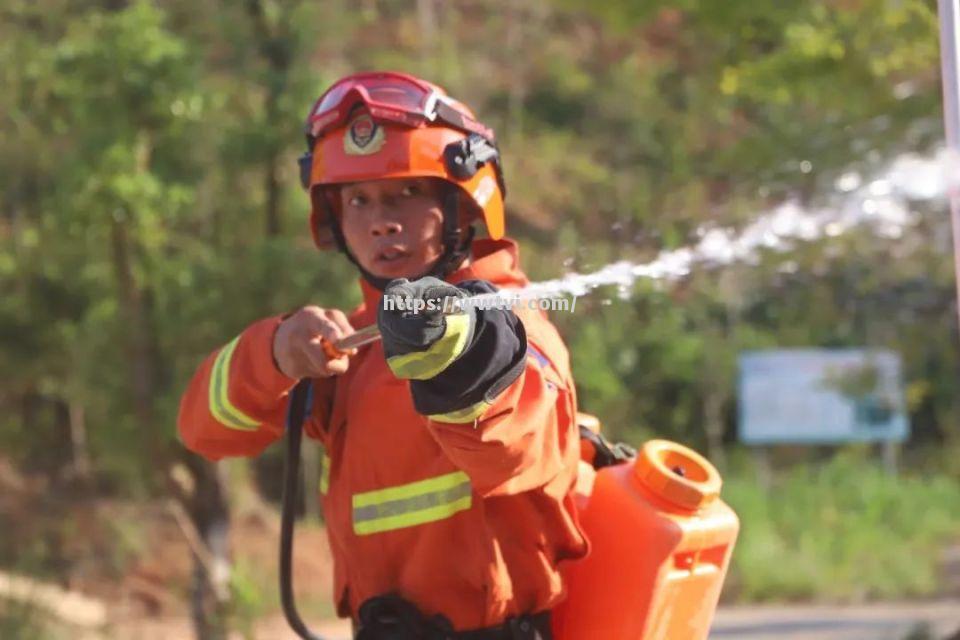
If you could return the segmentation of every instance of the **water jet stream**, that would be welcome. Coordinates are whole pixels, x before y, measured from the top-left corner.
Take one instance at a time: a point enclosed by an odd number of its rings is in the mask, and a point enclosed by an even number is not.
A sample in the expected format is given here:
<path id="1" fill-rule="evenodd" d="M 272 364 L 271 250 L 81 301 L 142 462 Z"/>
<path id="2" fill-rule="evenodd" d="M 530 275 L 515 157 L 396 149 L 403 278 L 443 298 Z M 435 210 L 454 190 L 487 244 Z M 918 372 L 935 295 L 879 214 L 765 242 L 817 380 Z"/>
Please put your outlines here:
<path id="1" fill-rule="evenodd" d="M 725 265 L 738 262 L 755 263 L 761 250 L 788 251 L 798 241 L 808 241 L 839 236 L 857 228 L 870 227 L 881 237 L 896 240 L 919 219 L 910 208 L 910 202 L 945 200 L 948 189 L 960 187 L 960 162 L 945 148 L 929 156 L 905 154 L 899 156 L 874 178 L 866 180 L 857 172 L 846 172 L 835 181 L 836 194 L 819 208 L 808 208 L 793 198 L 760 215 L 740 232 L 705 224 L 697 230 L 698 241 L 695 245 L 662 251 L 654 260 L 644 263 L 617 261 L 590 273 L 570 273 L 560 278 L 534 283 L 519 289 L 505 289 L 468 298 L 468 303 L 483 309 L 500 304 L 507 308 L 519 301 L 585 295 L 602 286 L 617 285 L 623 299 L 628 297 L 630 288 L 640 278 L 669 281 L 687 276 L 698 265 Z M 381 337 L 375 324 L 363 328 L 338 342 L 334 347 L 344 351 L 377 341 Z"/>

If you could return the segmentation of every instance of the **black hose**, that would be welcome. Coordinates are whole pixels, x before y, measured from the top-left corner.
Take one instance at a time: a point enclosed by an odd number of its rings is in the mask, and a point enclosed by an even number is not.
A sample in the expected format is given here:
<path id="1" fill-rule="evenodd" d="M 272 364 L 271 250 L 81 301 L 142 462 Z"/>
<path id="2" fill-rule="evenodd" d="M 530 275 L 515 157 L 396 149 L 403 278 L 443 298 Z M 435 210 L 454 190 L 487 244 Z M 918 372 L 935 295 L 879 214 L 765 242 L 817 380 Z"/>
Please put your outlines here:
<path id="1" fill-rule="evenodd" d="M 288 625 L 304 640 L 327 640 L 311 632 L 301 618 L 295 606 L 292 579 L 292 557 L 293 537 L 299 485 L 299 464 L 304 421 L 312 403 L 312 390 L 311 381 L 305 378 L 298 382 L 291 393 L 289 408 L 287 417 L 286 450 L 284 466 L 284 477 L 280 545 L 280 586 L 282 606 Z"/>

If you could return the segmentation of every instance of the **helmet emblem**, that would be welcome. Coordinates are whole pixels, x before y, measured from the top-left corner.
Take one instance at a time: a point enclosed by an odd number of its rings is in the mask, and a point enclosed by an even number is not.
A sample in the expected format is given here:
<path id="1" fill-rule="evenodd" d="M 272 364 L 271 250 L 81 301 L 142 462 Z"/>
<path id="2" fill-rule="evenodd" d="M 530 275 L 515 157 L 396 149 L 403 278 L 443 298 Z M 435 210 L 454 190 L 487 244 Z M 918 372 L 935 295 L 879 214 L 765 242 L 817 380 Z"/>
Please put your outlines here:
<path id="1" fill-rule="evenodd" d="M 369 114 L 363 114 L 354 119 L 348 127 L 344 137 L 344 152 L 349 155 L 370 155 L 380 150 L 385 142 L 385 133 L 383 128 L 375 122 Z"/>

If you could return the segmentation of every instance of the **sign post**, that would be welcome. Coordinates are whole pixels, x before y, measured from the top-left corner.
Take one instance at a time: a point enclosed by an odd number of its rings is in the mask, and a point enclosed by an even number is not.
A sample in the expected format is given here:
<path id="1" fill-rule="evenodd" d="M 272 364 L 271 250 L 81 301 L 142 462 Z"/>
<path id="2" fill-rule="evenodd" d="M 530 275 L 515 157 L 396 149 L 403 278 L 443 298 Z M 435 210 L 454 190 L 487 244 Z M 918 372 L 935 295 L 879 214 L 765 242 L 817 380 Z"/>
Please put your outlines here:
<path id="1" fill-rule="evenodd" d="M 951 212 L 958 293 L 960 299 L 960 175 L 960 96 L 960 76 L 958 72 L 960 65 L 960 0 L 938 0 L 940 28 L 941 72 L 942 81 L 944 122 L 948 152 L 947 173 L 947 186 Z"/>

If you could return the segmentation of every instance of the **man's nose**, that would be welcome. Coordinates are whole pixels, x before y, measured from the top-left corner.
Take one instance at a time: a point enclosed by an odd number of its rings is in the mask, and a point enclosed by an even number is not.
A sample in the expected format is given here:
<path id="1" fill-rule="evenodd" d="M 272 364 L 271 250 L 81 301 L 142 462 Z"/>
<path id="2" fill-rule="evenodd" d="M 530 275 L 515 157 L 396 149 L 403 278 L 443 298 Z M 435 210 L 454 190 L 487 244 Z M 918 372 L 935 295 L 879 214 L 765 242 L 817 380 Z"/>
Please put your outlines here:
<path id="1" fill-rule="evenodd" d="M 372 235 L 376 237 L 397 234 L 402 230 L 402 225 L 397 221 L 379 214 L 374 220 L 370 226 L 370 231 Z"/>

